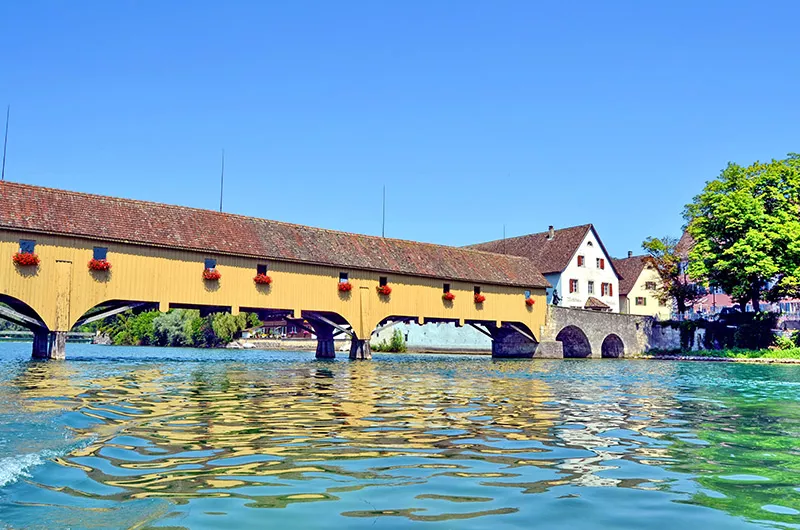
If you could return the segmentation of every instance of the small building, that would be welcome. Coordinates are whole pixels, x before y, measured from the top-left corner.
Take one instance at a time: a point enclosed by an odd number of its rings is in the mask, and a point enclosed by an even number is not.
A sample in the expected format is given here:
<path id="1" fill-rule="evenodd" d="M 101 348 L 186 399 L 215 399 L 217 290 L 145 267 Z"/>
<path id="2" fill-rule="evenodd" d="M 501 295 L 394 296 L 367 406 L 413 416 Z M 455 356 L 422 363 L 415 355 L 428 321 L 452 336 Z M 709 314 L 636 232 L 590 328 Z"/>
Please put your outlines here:
<path id="1" fill-rule="evenodd" d="M 550 225 L 548 231 L 472 245 L 468 248 L 497 253 L 514 255 L 529 258 L 551 285 L 547 290 L 547 302 L 567 307 L 615 312 L 619 312 L 619 275 L 593 224 L 557 229 Z"/>
<path id="2" fill-rule="evenodd" d="M 627 258 L 613 260 L 616 269 L 622 277 L 620 278 L 619 304 L 621 313 L 656 317 L 660 320 L 667 320 L 671 317 L 672 303 L 667 300 L 663 301 L 659 300 L 659 290 L 662 280 L 656 268 L 646 255 L 635 256 L 629 250 Z"/>

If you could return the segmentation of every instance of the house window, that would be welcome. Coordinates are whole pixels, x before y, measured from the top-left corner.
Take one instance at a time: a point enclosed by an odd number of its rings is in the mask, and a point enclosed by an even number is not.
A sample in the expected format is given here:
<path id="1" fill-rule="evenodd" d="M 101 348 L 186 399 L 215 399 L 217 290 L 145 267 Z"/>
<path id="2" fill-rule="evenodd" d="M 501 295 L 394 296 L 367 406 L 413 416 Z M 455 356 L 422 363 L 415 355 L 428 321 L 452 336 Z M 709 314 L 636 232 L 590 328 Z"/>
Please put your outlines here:
<path id="1" fill-rule="evenodd" d="M 479 286 L 474 286 L 474 294 L 477 295 L 481 294 L 481 287 Z"/>
<path id="2" fill-rule="evenodd" d="M 268 268 L 266 264 L 258 264 L 257 267 L 257 274 L 262 275 L 266 275 L 268 270 Z"/>
<path id="3" fill-rule="evenodd" d="M 587 293 L 590 294 L 594 294 L 594 281 L 589 281 L 587 285 Z"/>
<path id="4" fill-rule="evenodd" d="M 388 277 L 382 276 L 380 277 L 379 278 L 379 284 L 381 287 L 389 285 L 388 284 Z"/>
<path id="5" fill-rule="evenodd" d="M 449 293 L 451 288 L 450 284 L 448 283 L 444 283 L 443 286 L 443 293 Z"/>
<path id="6" fill-rule="evenodd" d="M 216 268 L 216 259 L 212 259 L 208 258 L 204 260 L 205 265 L 205 269 L 209 269 L 211 270 Z"/>
<path id="7" fill-rule="evenodd" d="M 531 297 L 531 291 L 529 290 L 525 290 L 524 293 L 524 295 L 526 299 Z"/>
<path id="8" fill-rule="evenodd" d="M 639 306 L 645 306 L 646 304 L 646 298 L 644 297 L 636 297 L 635 302 L 636 305 Z"/>
<path id="9" fill-rule="evenodd" d="M 35 247 L 35 241 L 31 240 L 21 239 L 19 242 L 19 253 L 34 253 Z"/>
<path id="10" fill-rule="evenodd" d="M 656 283 L 651 281 L 645 283 L 645 288 L 649 290 L 655 290 L 656 288 Z"/>
<path id="11" fill-rule="evenodd" d="M 613 287 L 611 283 L 601 283 L 601 295 L 604 296 L 612 296 L 613 294 Z"/>
<path id="12" fill-rule="evenodd" d="M 107 258 L 107 248 L 103 247 L 94 247 L 93 250 L 93 259 L 98 260 L 106 260 Z"/>
<path id="13" fill-rule="evenodd" d="M 578 267 L 585 267 L 585 256 L 579 255 L 577 259 L 578 259 Z"/>
<path id="14" fill-rule="evenodd" d="M 578 280 L 576 279 L 570 279 L 569 286 L 570 293 L 577 293 L 578 291 Z"/>
<path id="15" fill-rule="evenodd" d="M 602 258 L 597 258 L 596 262 L 597 266 L 597 268 L 605 270 L 605 260 Z"/>
<path id="16" fill-rule="evenodd" d="M 339 277 L 339 283 L 346 283 L 349 281 L 347 272 L 340 272 Z"/>

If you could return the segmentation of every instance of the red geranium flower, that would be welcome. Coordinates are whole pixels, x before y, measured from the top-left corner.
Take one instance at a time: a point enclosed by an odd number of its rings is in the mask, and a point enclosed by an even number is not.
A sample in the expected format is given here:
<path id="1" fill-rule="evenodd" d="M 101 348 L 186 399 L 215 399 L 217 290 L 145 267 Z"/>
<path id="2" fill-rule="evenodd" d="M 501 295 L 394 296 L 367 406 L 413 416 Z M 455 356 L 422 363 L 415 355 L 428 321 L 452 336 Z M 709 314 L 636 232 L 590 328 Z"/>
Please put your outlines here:
<path id="1" fill-rule="evenodd" d="M 529 297 L 529 298 L 526 299 L 525 302 L 528 306 L 532 306 L 535 304 L 535 300 L 534 299 Z"/>
<path id="2" fill-rule="evenodd" d="M 91 259 L 88 263 L 88 267 L 90 270 L 101 271 L 105 271 L 110 270 L 111 264 L 107 260 L 103 259 Z"/>
<path id="3" fill-rule="evenodd" d="M 391 294 L 392 290 L 388 285 L 382 285 L 384 286 L 379 286 L 377 287 L 377 291 L 380 295 L 384 295 L 387 296 Z"/>
<path id="4" fill-rule="evenodd" d="M 486 297 L 483 295 L 479 293 L 478 293 L 474 295 L 474 302 L 477 304 L 483 303 L 485 301 Z"/>
<path id="5" fill-rule="evenodd" d="M 348 292 L 352 290 L 352 285 L 349 281 L 347 282 L 339 282 L 338 285 L 338 290 L 341 292 Z"/>
<path id="6" fill-rule="evenodd" d="M 20 266 L 37 266 L 40 261 L 37 255 L 33 253 L 16 252 L 12 258 L 14 263 Z"/>
<path id="7" fill-rule="evenodd" d="M 272 283 L 272 281 L 271 277 L 265 274 L 258 274 L 254 277 L 254 281 L 257 285 L 258 284 L 268 285 Z"/>
<path id="8" fill-rule="evenodd" d="M 455 294 L 452 293 L 452 292 L 448 292 L 443 294 L 443 299 L 446 301 L 453 301 L 455 298 Z"/>
<path id="9" fill-rule="evenodd" d="M 203 280 L 216 281 L 221 278 L 221 273 L 215 269 L 204 269 L 203 274 Z"/>

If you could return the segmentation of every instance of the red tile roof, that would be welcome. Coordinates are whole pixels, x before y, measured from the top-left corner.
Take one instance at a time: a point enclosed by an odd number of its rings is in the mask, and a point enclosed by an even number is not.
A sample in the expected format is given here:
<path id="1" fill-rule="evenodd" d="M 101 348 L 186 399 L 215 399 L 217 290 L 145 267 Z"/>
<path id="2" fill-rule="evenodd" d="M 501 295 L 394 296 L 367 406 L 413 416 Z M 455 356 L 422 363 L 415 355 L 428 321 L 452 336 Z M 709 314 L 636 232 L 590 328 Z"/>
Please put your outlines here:
<path id="1" fill-rule="evenodd" d="M 586 302 L 584 306 L 585 309 L 602 310 L 606 310 L 611 309 L 611 307 L 595 297 L 589 297 Z"/>
<path id="2" fill-rule="evenodd" d="M 468 248 L 513 255 L 530 258 L 538 270 L 544 274 L 559 273 L 566 269 L 588 232 L 592 229 L 604 254 L 609 255 L 592 224 L 578 226 L 555 230 L 553 239 L 549 239 L 549 231 L 498 240 L 468 246 Z M 609 259 L 610 264 L 614 272 L 613 262 Z"/>
<path id="3" fill-rule="evenodd" d="M 621 276 L 619 283 L 619 293 L 623 296 L 627 295 L 633 288 L 647 262 L 648 256 L 644 255 L 639 255 L 628 258 L 620 259 L 613 259 L 614 266 Z"/>
<path id="4" fill-rule="evenodd" d="M 528 259 L 446 246 L 348 233 L 213 211 L 67 191 L 8 182 L 0 184 L 0 228 L 54 234 L 213 253 L 325 265 L 348 269 L 358 269 L 479 283 L 538 288 L 549 287 L 548 283 Z"/>

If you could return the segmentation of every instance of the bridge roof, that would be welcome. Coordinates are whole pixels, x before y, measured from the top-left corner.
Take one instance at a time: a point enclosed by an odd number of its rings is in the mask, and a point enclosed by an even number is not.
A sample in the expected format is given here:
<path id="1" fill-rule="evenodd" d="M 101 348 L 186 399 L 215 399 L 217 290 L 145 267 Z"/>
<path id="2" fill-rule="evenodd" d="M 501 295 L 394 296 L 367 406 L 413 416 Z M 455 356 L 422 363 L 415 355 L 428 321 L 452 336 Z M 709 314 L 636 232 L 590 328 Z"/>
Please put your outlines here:
<path id="1" fill-rule="evenodd" d="M 136 244 L 284 261 L 305 263 L 469 282 L 536 288 L 549 287 L 548 283 L 530 260 L 519 257 L 454 247 L 349 233 L 207 210 L 81 193 L 3 181 L 0 185 L 0 228 Z"/>

